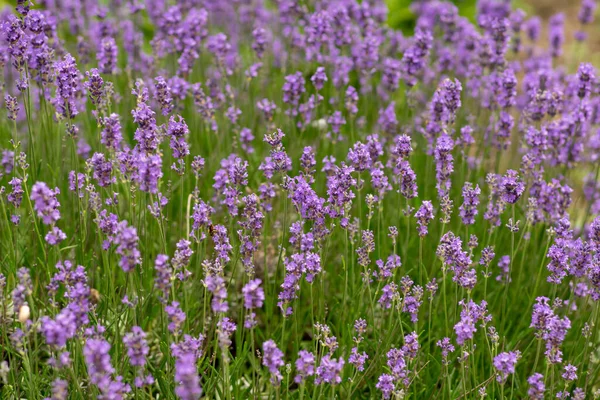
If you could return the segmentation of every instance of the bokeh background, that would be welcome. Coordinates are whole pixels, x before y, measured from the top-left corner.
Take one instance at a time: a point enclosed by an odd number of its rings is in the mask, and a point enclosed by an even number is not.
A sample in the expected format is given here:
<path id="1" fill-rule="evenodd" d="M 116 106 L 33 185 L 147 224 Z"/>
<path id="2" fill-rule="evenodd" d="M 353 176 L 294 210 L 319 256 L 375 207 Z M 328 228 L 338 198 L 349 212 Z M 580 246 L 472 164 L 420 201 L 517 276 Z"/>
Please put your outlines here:
<path id="1" fill-rule="evenodd" d="M 523 9 L 529 16 L 533 15 L 537 15 L 542 18 L 544 23 L 542 37 L 545 35 L 547 22 L 552 15 L 561 12 L 565 14 L 565 19 L 566 47 L 571 47 L 575 45 L 573 38 L 578 26 L 577 15 L 580 5 L 580 0 L 534 0 L 530 1 L 518 0 L 512 0 L 513 7 Z M 386 0 L 389 10 L 389 25 L 406 33 L 411 33 L 414 28 L 416 19 L 415 15 L 411 10 L 411 5 L 416 1 L 406 0 Z M 583 60 L 597 64 L 600 59 L 598 52 L 600 48 L 600 36 L 591 35 L 588 39 L 585 45 L 578 44 L 577 53 L 578 61 Z M 477 4 L 477 0 L 454 0 L 453 3 L 457 5 L 460 14 L 474 22 L 476 13 Z"/>

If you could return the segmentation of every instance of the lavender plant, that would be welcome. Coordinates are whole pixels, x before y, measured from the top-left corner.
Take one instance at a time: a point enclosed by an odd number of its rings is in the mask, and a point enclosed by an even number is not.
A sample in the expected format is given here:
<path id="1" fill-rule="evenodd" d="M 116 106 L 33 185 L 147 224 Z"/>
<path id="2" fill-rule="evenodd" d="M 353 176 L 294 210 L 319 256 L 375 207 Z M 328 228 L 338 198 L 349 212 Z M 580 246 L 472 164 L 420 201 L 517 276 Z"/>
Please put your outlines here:
<path id="1" fill-rule="evenodd" d="M 0 123 L 0 397 L 8 399 L 248 399 L 559 398 L 600 398 L 600 83 L 589 51 L 595 34 L 596 0 L 583 0 L 576 21 L 559 12 L 548 19 L 530 15 L 503 0 L 478 0 L 474 21 L 464 18 L 453 4 L 441 1 L 413 2 L 416 25 L 410 36 L 389 27 L 383 0 L 276 1 L 42 1 L 38 4 L 20 0 L 0 15 L 2 82 L 5 116 Z"/>

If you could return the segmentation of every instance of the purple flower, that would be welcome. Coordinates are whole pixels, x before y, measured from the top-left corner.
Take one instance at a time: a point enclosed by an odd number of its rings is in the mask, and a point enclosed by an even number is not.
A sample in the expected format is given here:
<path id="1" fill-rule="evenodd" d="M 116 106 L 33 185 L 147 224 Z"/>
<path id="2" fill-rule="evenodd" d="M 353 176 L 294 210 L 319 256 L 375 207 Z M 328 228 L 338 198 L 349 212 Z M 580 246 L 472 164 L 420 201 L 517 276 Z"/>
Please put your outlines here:
<path id="1" fill-rule="evenodd" d="M 352 86 L 348 86 L 345 93 L 345 104 L 346 108 L 351 114 L 356 115 L 358 112 L 358 104 L 359 98 L 358 93 L 354 87 Z"/>
<path id="2" fill-rule="evenodd" d="M 383 86 L 387 91 L 392 92 L 398 89 L 401 76 L 402 63 L 398 60 L 393 58 L 384 58 L 383 64 L 382 79 L 381 81 Z"/>
<path id="3" fill-rule="evenodd" d="M 573 365 L 569 364 L 564 367 L 564 371 L 562 375 L 560 376 L 567 381 L 573 381 L 577 379 L 577 367 Z"/>
<path id="4" fill-rule="evenodd" d="M 190 246 L 191 242 L 182 238 L 176 245 L 176 249 L 171 263 L 174 270 L 177 274 L 178 279 L 182 281 L 188 278 L 191 274 L 191 272 L 186 270 L 186 266 L 187 267 L 193 254 L 193 251 Z"/>
<path id="5" fill-rule="evenodd" d="M 187 137 L 189 134 L 189 130 L 187 125 L 181 116 L 171 116 L 167 128 L 167 134 L 170 138 L 170 146 L 173 152 L 173 157 L 177 159 L 183 158 L 190 154 L 189 147 L 186 141 Z"/>
<path id="6" fill-rule="evenodd" d="M 448 358 L 449 354 L 455 351 L 455 347 L 451 344 L 450 338 L 446 337 L 445 336 L 442 340 L 438 340 L 436 344 L 437 347 L 440 347 L 442 355 L 443 363 L 445 365 L 449 365 L 450 362 L 449 362 Z"/>
<path id="7" fill-rule="evenodd" d="M 440 119 L 447 124 L 452 124 L 456 118 L 456 112 L 461 106 L 461 97 L 462 87 L 460 81 L 456 79 L 453 81 L 447 78 L 442 83 L 434 95 L 434 105 L 436 101 L 441 102 L 442 108 Z M 439 110 L 435 109 L 435 113 L 439 113 Z M 435 96 L 439 96 L 438 100 Z"/>
<path id="8" fill-rule="evenodd" d="M 551 53 L 552 57 L 557 57 L 561 56 L 563 51 L 562 47 L 564 43 L 564 20 L 565 18 L 563 13 L 557 13 L 550 18 L 549 23 L 549 40 Z"/>
<path id="9" fill-rule="evenodd" d="M 428 231 L 427 227 L 429 223 L 434 217 L 433 212 L 433 207 L 431 201 L 423 201 L 421 206 L 414 215 L 417 220 L 418 230 L 419 237 L 423 237 L 427 235 Z"/>
<path id="10" fill-rule="evenodd" d="M 77 98 L 81 92 L 81 74 L 77 68 L 75 60 L 70 54 L 66 54 L 62 60 L 55 63 L 54 67 L 56 75 L 56 97 L 52 100 L 58 112 L 63 118 L 72 119 L 79 113 Z"/>
<path id="11" fill-rule="evenodd" d="M 27 304 L 26 298 L 31 295 L 33 291 L 33 287 L 30 273 L 28 269 L 23 267 L 17 271 L 18 283 L 15 287 L 12 292 L 13 307 L 16 313 L 18 313 L 21 307 Z"/>
<path id="12" fill-rule="evenodd" d="M 317 67 L 317 68 L 315 72 L 311 77 L 311 81 L 315 87 L 317 91 L 321 90 L 323 87 L 325 82 L 329 81 L 328 80 L 324 67 Z"/>
<path id="13" fill-rule="evenodd" d="M 131 111 L 134 121 L 138 126 L 135 132 L 134 137 L 138 143 L 136 147 L 143 153 L 150 153 L 156 151 L 159 144 L 158 129 L 156 123 L 155 114 L 146 103 L 148 100 L 148 91 L 142 80 L 136 81 L 136 86 L 132 93 L 137 96 L 137 105 L 135 109 Z"/>
<path id="14" fill-rule="evenodd" d="M 46 400 L 68 400 L 68 382 L 64 380 L 58 378 L 53 381 L 52 386 L 52 397 Z"/>
<path id="15" fill-rule="evenodd" d="M 46 316 L 42 317 L 41 320 L 40 330 L 44 336 L 47 344 L 56 348 L 61 348 L 65 347 L 67 340 L 72 338 L 75 335 L 77 327 L 76 323 L 75 316 L 68 308 L 65 308 L 52 319 Z"/>
<path id="16" fill-rule="evenodd" d="M 228 238 L 227 228 L 221 225 L 216 225 L 213 229 L 213 237 L 214 247 L 218 263 L 223 266 L 230 261 L 230 253 L 233 248 L 230 244 L 229 237 Z"/>
<path id="17" fill-rule="evenodd" d="M 196 366 L 196 356 L 192 353 L 185 353 L 177 357 L 175 364 L 175 381 L 177 385 L 175 389 L 175 393 L 181 400 L 198 400 L 202 394 L 202 390 L 200 386 L 200 381 Z"/>
<path id="18" fill-rule="evenodd" d="M 398 132 L 396 132 L 398 124 L 395 111 L 395 102 L 391 102 L 385 109 L 380 109 L 379 113 L 378 124 L 381 127 L 382 131 L 390 135 L 394 135 Z"/>
<path id="19" fill-rule="evenodd" d="M 375 243 L 373 231 L 369 230 L 362 230 L 362 243 L 363 245 L 356 250 L 358 257 L 358 262 L 360 266 L 367 267 L 370 263 L 369 254 L 375 251 Z"/>
<path id="20" fill-rule="evenodd" d="M 279 369 L 285 365 L 283 358 L 284 354 L 277 346 L 273 340 L 269 340 L 264 342 L 262 347 L 263 351 L 263 358 L 262 362 L 264 366 L 266 366 L 271 374 L 271 383 L 276 386 L 278 386 L 283 378 L 283 376 Z"/>
<path id="21" fill-rule="evenodd" d="M 341 126 L 345 125 L 346 124 L 346 120 L 344 119 L 343 114 L 339 111 L 335 111 L 333 114 L 328 117 L 327 122 L 331 127 L 332 131 L 335 133 L 339 133 L 340 131 Z"/>
<path id="22" fill-rule="evenodd" d="M 412 323 L 416 323 L 418 320 L 418 315 L 419 309 L 422 304 L 423 293 L 423 289 L 420 285 L 413 286 L 413 282 L 407 277 L 403 277 L 401 283 L 402 287 L 402 291 L 405 295 L 403 302 L 403 306 L 402 311 L 410 314 Z"/>
<path id="23" fill-rule="evenodd" d="M 395 380 L 393 376 L 388 374 L 383 374 L 378 377 L 378 382 L 375 387 L 381 391 L 384 399 L 389 399 L 395 390 Z"/>
<path id="24" fill-rule="evenodd" d="M 102 124 L 103 128 L 101 134 L 101 143 L 111 150 L 116 151 L 120 149 L 122 140 L 122 132 L 118 114 L 113 113 L 106 117 L 102 118 Z"/>
<path id="25" fill-rule="evenodd" d="M 85 182 L 85 175 L 81 173 L 75 173 L 75 171 L 70 171 L 69 174 L 69 189 L 71 192 L 75 192 L 75 190 L 78 194 L 79 198 L 83 198 L 85 194 L 83 190 L 83 185 Z"/>
<path id="26" fill-rule="evenodd" d="M 117 72 L 117 63 L 118 49 L 114 38 L 110 37 L 106 37 L 101 40 L 97 55 L 98 65 L 100 72 L 107 74 L 113 74 Z"/>
<path id="27" fill-rule="evenodd" d="M 133 366 L 142 367 L 146 364 L 146 358 L 149 352 L 149 347 L 146 338 L 146 333 L 138 326 L 134 326 L 131 331 L 126 334 L 123 338 L 123 342 L 126 346 L 130 364 Z"/>
<path id="28" fill-rule="evenodd" d="M 560 239 L 549 248 L 547 256 L 550 261 L 547 267 L 551 274 L 547 279 L 549 283 L 560 284 L 567 275 L 569 268 L 569 254 L 570 250 L 566 244 Z"/>
<path id="29" fill-rule="evenodd" d="M 595 70 L 592 64 L 588 63 L 581 63 L 579 67 L 577 72 L 578 86 L 577 94 L 580 99 L 587 97 L 592 91 L 592 87 L 595 83 Z"/>
<path id="30" fill-rule="evenodd" d="M 225 115 L 230 121 L 233 125 L 237 124 L 238 119 L 242 112 L 241 110 L 232 106 L 228 108 L 225 114 Z"/>
<path id="31" fill-rule="evenodd" d="M 315 374 L 315 358 L 313 353 L 303 350 L 298 352 L 298 357 L 295 363 L 296 369 L 298 374 L 295 376 L 294 381 L 299 384 L 303 382 L 306 378 Z"/>
<path id="32" fill-rule="evenodd" d="M 261 308 L 265 299 L 264 290 L 260 286 L 262 282 L 260 279 L 255 279 L 250 281 L 242 288 L 242 292 L 244 296 L 244 307 L 248 309 Z"/>
<path id="33" fill-rule="evenodd" d="M 42 218 L 42 222 L 47 225 L 50 225 L 56 222 L 60 219 L 60 212 L 58 209 L 60 205 L 56 198 L 56 197 L 60 192 L 58 188 L 52 190 L 43 182 L 36 182 L 31 189 L 31 200 L 34 202 L 33 207 L 39 217 Z"/>
<path id="34" fill-rule="evenodd" d="M 163 175 L 162 170 L 162 160 L 160 155 L 147 155 L 139 154 L 136 161 L 137 171 L 136 180 L 139 185 L 140 190 L 154 194 L 158 193 L 158 182 Z"/>
<path id="35" fill-rule="evenodd" d="M 466 182 L 463 187 L 462 193 L 463 199 L 463 204 L 459 207 L 460 214 L 463 224 L 467 225 L 471 225 L 475 223 L 475 218 L 478 214 L 479 196 L 481 191 L 478 185 L 473 188 L 472 183 Z"/>
<path id="36" fill-rule="evenodd" d="M 122 257 L 119 262 L 119 266 L 126 272 L 130 272 L 136 267 L 134 266 L 141 264 L 141 254 L 138 248 L 138 238 L 137 231 L 135 228 L 128 225 L 127 221 L 122 221 L 117 224 L 116 233 L 112 240 L 115 245 L 117 246 L 116 253 Z"/>
<path id="37" fill-rule="evenodd" d="M 600 216 L 597 216 L 592 222 L 589 227 L 589 232 L 588 234 L 590 239 L 596 246 L 600 246 Z"/>
<path id="38" fill-rule="evenodd" d="M 595 0 L 582 0 L 580 9 L 578 15 L 578 19 L 582 25 L 590 24 L 593 22 L 596 9 L 597 5 Z"/>
<path id="39" fill-rule="evenodd" d="M 213 294 L 212 304 L 212 308 L 215 313 L 223 313 L 228 311 L 229 307 L 227 301 L 227 293 L 224 278 L 218 275 L 209 275 L 203 280 L 204 284 L 209 292 Z"/>
<path id="40" fill-rule="evenodd" d="M 106 395 L 109 394 L 114 395 L 110 398 L 120 399 L 123 394 L 130 391 L 130 387 L 121 383 L 120 377 L 115 380 L 111 379 L 115 369 L 112 367 L 109 352 L 111 345 L 105 340 L 101 338 L 91 338 L 86 341 L 83 350 L 86 364 L 90 378 L 90 382 L 98 387 L 101 392 Z"/>
<path id="41" fill-rule="evenodd" d="M 559 318 L 548 304 L 549 299 L 545 297 L 538 297 L 536 300 L 537 302 L 533 307 L 531 327 L 536 329 L 536 335 L 544 340 L 546 344 L 546 355 L 550 363 L 558 363 L 562 362 L 562 353 L 560 347 L 566 336 L 567 332 L 571 327 L 571 322 L 568 317 Z"/>
<path id="42" fill-rule="evenodd" d="M 318 384 L 328 383 L 334 385 L 341 383 L 341 378 L 340 374 L 345 363 L 344 359 L 340 357 L 341 358 L 337 359 L 331 358 L 329 353 L 322 358 L 319 366 L 316 371 L 315 384 L 320 385 Z"/>
<path id="43" fill-rule="evenodd" d="M 436 187 L 438 191 L 438 195 L 440 199 L 449 194 L 451 183 L 450 177 L 454 170 L 452 151 L 454 147 L 454 142 L 449 136 L 443 135 L 438 138 L 434 152 L 436 163 L 436 176 L 437 182 Z"/>
<path id="44" fill-rule="evenodd" d="M 407 379 L 409 372 L 407 362 L 407 357 L 403 350 L 403 349 L 392 348 L 386 353 L 387 359 L 387 365 L 392 373 L 392 375 L 396 381 L 404 381 L 401 383 L 408 383 Z"/>
<path id="45" fill-rule="evenodd" d="M 505 383 L 509 375 L 514 374 L 517 361 L 520 359 L 521 355 L 520 351 L 513 352 L 504 352 L 497 355 L 493 360 L 493 365 L 497 372 L 496 380 L 503 385 Z"/>
<path id="46" fill-rule="evenodd" d="M 407 334 L 404 338 L 404 344 L 402 350 L 409 359 L 416 359 L 418 351 L 420 349 L 420 345 L 418 341 L 418 336 L 416 332 L 411 332 L 413 333 Z"/>
<path id="47" fill-rule="evenodd" d="M 6 150 L 2 150 L 2 157 L 0 163 L 4 170 L 5 175 L 6 174 L 10 174 L 12 171 L 15 164 L 15 155 L 13 151 Z"/>
<path id="48" fill-rule="evenodd" d="M 252 48 L 256 53 L 257 56 L 260 60 L 264 54 L 267 41 L 267 33 L 265 29 L 258 27 L 252 31 L 253 40 L 252 44 Z"/>
<path id="49" fill-rule="evenodd" d="M 289 75 L 285 77 L 285 82 L 282 89 L 283 93 L 283 102 L 289 105 L 290 107 L 286 112 L 287 115 L 294 116 L 298 115 L 298 106 L 302 95 L 305 91 L 305 81 L 303 76 L 301 72 L 296 72 L 296 73 Z"/>
<path id="50" fill-rule="evenodd" d="M 7 112 L 7 116 L 9 120 L 16 121 L 20 108 L 17 98 L 13 97 L 6 93 L 5 97 L 5 101 Z"/>
<path id="51" fill-rule="evenodd" d="M 398 294 L 398 289 L 396 284 L 392 282 L 391 284 L 385 285 L 382 289 L 382 294 L 378 302 L 383 308 L 388 309 L 391 307 L 393 301 L 397 298 Z"/>
<path id="52" fill-rule="evenodd" d="M 174 343 L 171 344 L 171 351 L 172 355 L 176 358 L 180 358 L 188 354 L 192 354 L 197 360 L 202 354 L 202 349 L 201 349 L 205 339 L 205 336 L 201 334 L 198 338 L 196 338 L 186 334 L 180 342 Z"/>
<path id="53" fill-rule="evenodd" d="M 273 114 L 277 107 L 275 103 L 268 100 L 268 99 L 264 98 L 264 99 L 258 101 L 256 105 L 259 110 L 263 113 L 264 117 L 267 121 L 271 121 L 273 117 Z"/>
<path id="54" fill-rule="evenodd" d="M 524 183 L 520 180 L 517 172 L 513 170 L 508 170 L 502 178 L 500 183 L 502 191 L 502 200 L 509 204 L 515 204 L 524 192 L 525 187 Z"/>
<path id="55" fill-rule="evenodd" d="M 502 256 L 498 262 L 498 266 L 500 270 L 501 274 L 496 277 L 496 280 L 500 282 L 509 283 L 510 281 L 510 271 L 511 261 L 510 256 L 506 255 Z"/>
<path id="56" fill-rule="evenodd" d="M 303 150 L 302 156 L 300 158 L 300 163 L 304 173 L 311 176 L 314 172 L 314 168 L 316 165 L 315 153 L 314 149 L 310 146 L 306 146 Z"/>
<path id="57" fill-rule="evenodd" d="M 86 141 L 84 138 L 79 138 L 78 142 L 77 143 L 77 155 L 78 155 L 83 158 L 88 158 L 91 151 L 91 147 Z M 76 132 L 72 132 L 73 136 L 77 136 Z M 76 126 L 74 125 L 70 125 L 71 128 L 76 128 Z"/>
<path id="58" fill-rule="evenodd" d="M 181 309 L 178 302 L 174 301 L 169 305 L 165 305 L 165 311 L 169 319 L 169 323 L 168 328 L 170 332 L 176 335 L 180 334 L 183 323 L 186 319 L 186 315 Z"/>
<path id="59" fill-rule="evenodd" d="M 386 279 L 392 277 L 393 271 L 401 266 L 402 264 L 400 257 L 392 253 L 388 258 L 385 263 L 381 260 L 376 260 L 376 264 L 378 267 L 379 271 L 373 273 L 373 275 L 379 277 L 379 279 Z"/>
<path id="60" fill-rule="evenodd" d="M 54 225 L 46 235 L 45 238 L 46 242 L 52 246 L 54 246 L 60 243 L 66 239 L 67 237 L 65 233 L 62 230 L 55 226 Z"/>
<path id="61" fill-rule="evenodd" d="M 171 93 L 171 89 L 165 79 L 161 76 L 157 76 L 155 79 L 155 88 L 156 92 L 157 100 L 160 106 L 162 114 L 166 116 L 170 114 L 173 109 L 173 99 Z"/>
<path id="62" fill-rule="evenodd" d="M 93 105 L 97 107 L 102 105 L 106 100 L 106 91 L 104 85 L 104 81 L 99 72 L 97 68 L 93 68 L 89 71 L 87 71 L 85 75 L 88 77 L 88 81 L 84 82 L 84 87 L 88 90 L 88 94 Z"/>
<path id="63" fill-rule="evenodd" d="M 219 344 L 222 349 L 226 349 L 232 344 L 231 337 L 237 328 L 236 324 L 229 319 L 231 318 L 225 317 L 219 321 L 217 325 L 218 339 Z"/>
<path id="64" fill-rule="evenodd" d="M 487 312 L 487 302 L 483 299 L 479 305 L 472 300 L 466 303 L 464 299 L 459 302 L 462 308 L 461 314 L 461 320 L 453 327 L 457 336 L 456 340 L 459 345 L 463 345 L 468 340 L 473 339 L 473 336 L 476 331 L 476 324 L 479 320 L 484 324 L 490 321 L 491 317 Z"/>
<path id="65" fill-rule="evenodd" d="M 539 37 L 541 29 L 541 20 L 539 16 L 534 16 L 529 19 L 529 20 L 525 22 L 524 26 L 525 32 L 526 30 L 527 35 L 532 42 L 536 42 Z"/>
<path id="66" fill-rule="evenodd" d="M 433 37 L 430 31 L 422 28 L 423 27 L 418 27 L 415 32 L 411 46 L 404 52 L 402 61 L 403 78 L 408 86 L 412 87 L 418 82 L 418 78 L 426 65 L 426 59 L 428 56 L 433 43 Z"/>
<path id="67" fill-rule="evenodd" d="M 472 262 L 470 254 L 462 250 L 462 242 L 460 238 L 455 236 L 452 232 L 448 232 L 441 238 L 440 243 L 437 249 L 437 255 L 441 257 L 444 265 L 454 273 L 453 280 L 459 284 L 459 285 L 472 290 L 477 280 L 475 270 L 471 266 Z"/>
<path id="68" fill-rule="evenodd" d="M 544 378 L 542 374 L 538 373 L 535 373 L 529 377 L 527 381 L 529 385 L 529 388 L 527 394 L 531 400 L 543 400 L 545 396 L 544 395 L 545 391 Z"/>
<path id="69" fill-rule="evenodd" d="M 197 232 L 202 228 L 208 228 L 211 222 L 210 217 L 214 210 L 211 206 L 199 198 L 193 208 L 193 212 L 191 218 L 193 220 L 192 229 L 190 236 L 194 238 L 198 241 L 204 239 L 204 234 L 198 236 Z"/>
<path id="70" fill-rule="evenodd" d="M 351 351 L 351 355 L 349 357 L 348 361 L 351 365 L 352 363 L 358 371 L 364 371 L 364 365 L 367 359 L 369 358 L 366 352 L 359 353 L 357 347 L 353 347 Z"/>
<path id="71" fill-rule="evenodd" d="M 515 100 L 517 93 L 517 86 L 518 82 L 514 72 L 511 68 L 507 68 L 507 69 L 503 71 L 499 79 L 499 85 L 500 83 L 499 91 L 497 95 L 497 100 L 498 104 L 501 108 L 506 109 L 511 107 L 515 104 Z"/>
<path id="72" fill-rule="evenodd" d="M 107 161 L 105 155 L 101 153 L 95 153 L 92 158 L 88 160 L 88 165 L 92 166 L 93 172 L 93 178 L 97 180 L 99 186 L 104 187 L 108 186 L 112 183 L 116 182 L 115 178 L 111 176 L 112 174 L 112 163 L 109 161 Z"/>

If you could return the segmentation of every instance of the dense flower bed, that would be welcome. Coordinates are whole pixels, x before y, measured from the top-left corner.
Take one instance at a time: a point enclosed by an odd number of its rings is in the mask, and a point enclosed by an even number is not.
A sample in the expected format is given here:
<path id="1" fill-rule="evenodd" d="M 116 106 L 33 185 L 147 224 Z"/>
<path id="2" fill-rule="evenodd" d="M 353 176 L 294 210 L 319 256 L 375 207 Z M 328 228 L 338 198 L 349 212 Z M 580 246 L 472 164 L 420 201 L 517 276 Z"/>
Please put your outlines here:
<path id="1" fill-rule="evenodd" d="M 594 33 L 595 0 L 583 0 L 577 20 L 569 21 L 560 12 L 546 21 L 513 8 L 504 0 L 479 0 L 475 22 L 460 16 L 455 5 L 439 1 L 415 2 L 416 26 L 411 37 L 386 27 L 386 5 L 380 0 L 278 1 L 248 0 L 225 1 L 185 0 L 42 1 L 34 5 L 22 0 L 0 16 L 5 116 L 0 124 L 1 167 L 0 264 L 0 398 L 105 399 L 394 398 L 597 398 L 600 394 L 599 310 L 600 288 L 600 88 L 585 37 Z M 564 37 L 566 23 L 576 27 L 574 38 Z"/>

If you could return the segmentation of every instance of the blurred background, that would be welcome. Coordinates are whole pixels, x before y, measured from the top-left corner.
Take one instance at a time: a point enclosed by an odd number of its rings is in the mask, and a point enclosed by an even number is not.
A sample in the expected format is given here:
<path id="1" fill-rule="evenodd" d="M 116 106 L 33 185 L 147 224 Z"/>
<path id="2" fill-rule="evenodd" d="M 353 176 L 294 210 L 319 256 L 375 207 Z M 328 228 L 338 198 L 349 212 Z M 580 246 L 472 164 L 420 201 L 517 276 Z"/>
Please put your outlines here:
<path id="1" fill-rule="evenodd" d="M 574 45 L 574 35 L 578 28 L 578 23 L 577 16 L 580 6 L 581 0 L 513 0 L 511 3 L 514 8 L 519 8 L 525 11 L 528 17 L 535 15 L 539 16 L 544 22 L 541 38 L 546 36 L 547 23 L 550 17 L 555 14 L 561 12 L 565 14 L 565 31 L 566 41 L 565 46 L 569 47 Z M 411 4 L 415 4 L 415 0 L 386 0 L 389 10 L 389 25 L 406 33 L 411 33 L 414 27 L 416 18 L 411 9 Z M 577 44 L 580 48 L 577 51 L 579 57 L 589 62 L 597 63 L 600 59 L 600 54 L 594 54 L 587 50 L 596 50 L 600 49 L 600 36 L 589 35 L 585 45 Z M 474 22 L 477 8 L 477 0 L 453 0 L 452 2 L 458 7 L 460 15 L 464 16 Z M 541 39 L 540 44 L 545 43 Z"/>

